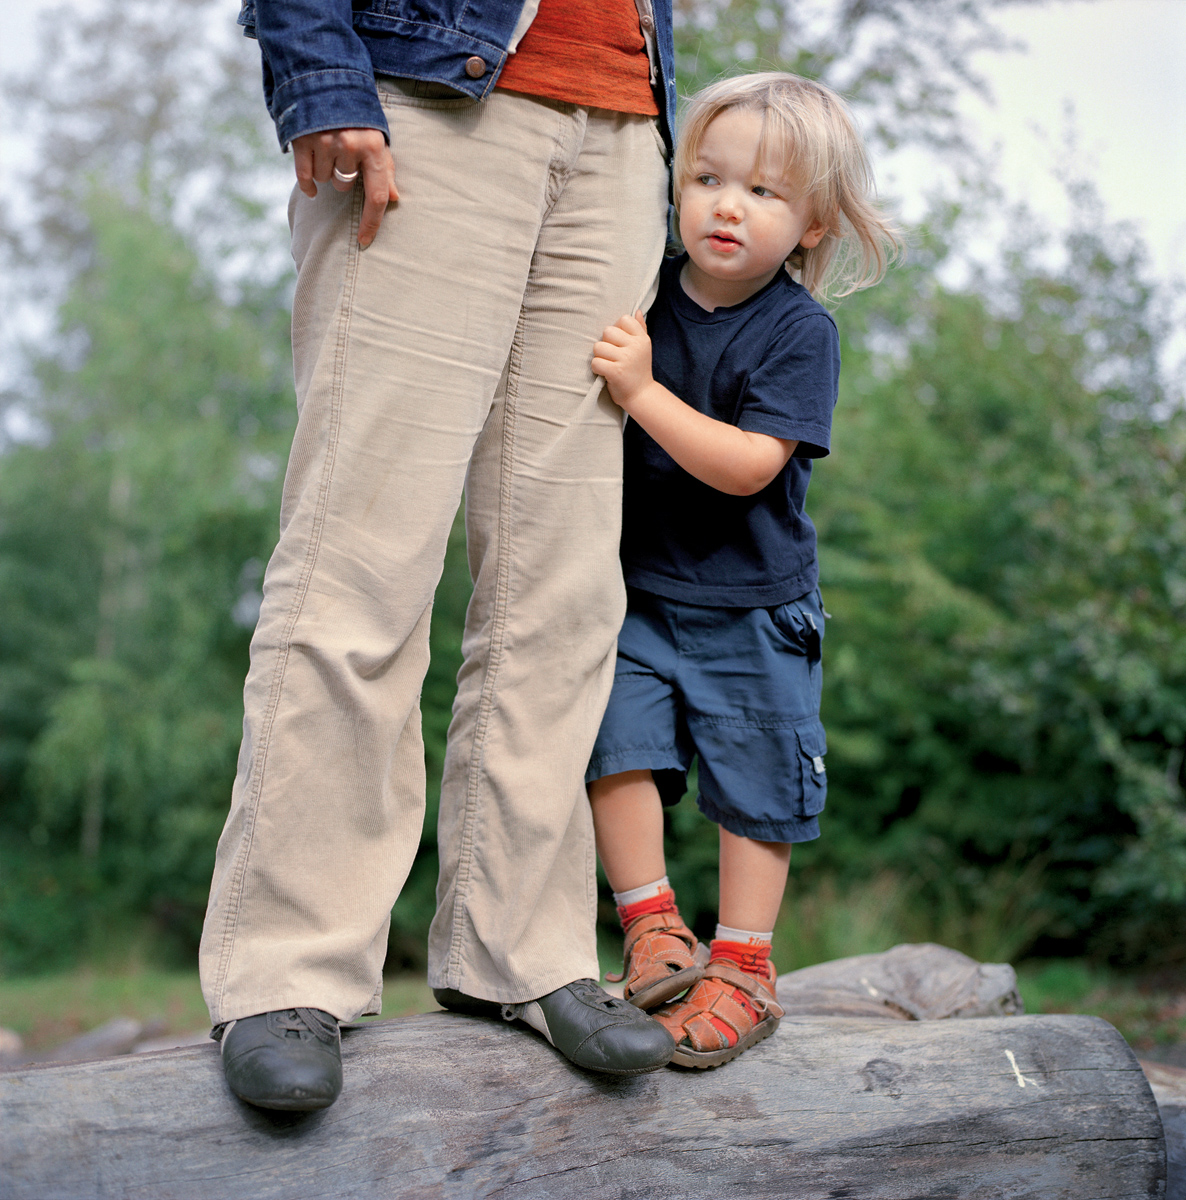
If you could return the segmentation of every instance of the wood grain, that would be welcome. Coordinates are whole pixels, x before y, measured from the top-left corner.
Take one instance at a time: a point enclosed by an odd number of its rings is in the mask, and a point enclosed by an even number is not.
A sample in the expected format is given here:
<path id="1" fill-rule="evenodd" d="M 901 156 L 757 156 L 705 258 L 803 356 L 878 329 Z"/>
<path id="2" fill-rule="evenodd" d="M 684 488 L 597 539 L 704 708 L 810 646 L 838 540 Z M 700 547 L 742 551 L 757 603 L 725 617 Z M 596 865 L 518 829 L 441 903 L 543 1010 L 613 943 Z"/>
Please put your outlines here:
<path id="1" fill-rule="evenodd" d="M 729 1066 L 702 1074 L 671 1069 L 625 1081 L 590 1075 L 573 1068 L 534 1034 L 493 1021 L 436 1013 L 370 1024 L 344 1035 L 346 1090 L 333 1109 L 306 1115 L 267 1114 L 236 1102 L 225 1087 L 215 1045 L 89 1063 L 36 1066 L 0 1074 L 0 1195 L 17 1200 L 113 1197 L 135 1200 L 472 1198 L 639 1200 L 724 1197 L 1008 1200 L 1132 1200 L 1164 1196 L 1165 1161 L 1161 1127 L 1148 1083 L 1120 1034 L 1096 1017 L 1049 1016 L 934 1022 L 861 1021 L 839 1018 L 786 1021 L 777 1035 Z"/>

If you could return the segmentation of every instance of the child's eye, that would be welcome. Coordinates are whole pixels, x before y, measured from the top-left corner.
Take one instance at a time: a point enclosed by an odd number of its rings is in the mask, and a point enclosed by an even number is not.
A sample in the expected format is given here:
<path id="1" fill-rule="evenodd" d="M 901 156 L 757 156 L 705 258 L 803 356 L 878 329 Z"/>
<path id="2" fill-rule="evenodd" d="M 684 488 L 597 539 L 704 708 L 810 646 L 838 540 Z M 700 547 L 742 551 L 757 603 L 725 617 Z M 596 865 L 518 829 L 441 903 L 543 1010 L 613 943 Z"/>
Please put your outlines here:
<path id="1" fill-rule="evenodd" d="M 770 189 L 761 185 L 754 185 L 751 190 L 756 195 L 763 197 L 772 197 L 776 194 Z"/>
<path id="2" fill-rule="evenodd" d="M 696 177 L 696 182 L 704 186 L 711 186 L 717 182 L 716 177 L 710 174 L 701 174 Z"/>

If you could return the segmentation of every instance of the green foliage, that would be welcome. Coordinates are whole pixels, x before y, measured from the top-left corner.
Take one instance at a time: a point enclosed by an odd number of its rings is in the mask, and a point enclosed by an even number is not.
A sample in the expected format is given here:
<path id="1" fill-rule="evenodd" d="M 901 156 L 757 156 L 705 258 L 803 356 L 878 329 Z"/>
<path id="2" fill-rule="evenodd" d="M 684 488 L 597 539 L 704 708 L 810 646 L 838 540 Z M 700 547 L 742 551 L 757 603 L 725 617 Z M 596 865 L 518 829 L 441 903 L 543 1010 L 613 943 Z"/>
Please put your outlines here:
<path id="1" fill-rule="evenodd" d="M 1118 960 L 1174 960 L 1186 943 L 1186 821 L 1182 769 L 1186 730 L 1186 507 L 1183 496 L 1186 415 L 1157 368 L 1167 328 L 1134 240 L 1111 227 L 1081 188 L 1078 221 L 1059 256 L 1020 220 L 1018 244 L 1002 249 L 997 270 L 954 286 L 950 258 L 983 226 L 954 212 L 917 234 L 910 264 L 839 309 L 845 360 L 832 457 L 819 464 L 808 504 L 819 529 L 826 606 L 825 702 L 831 789 L 821 842 L 796 849 L 792 898 L 778 936 L 782 967 L 926 937 L 989 959 L 1083 951 Z M 151 926 L 192 954 L 234 769 L 248 641 L 263 568 L 275 539 L 280 478 L 294 416 L 272 215 L 251 190 L 265 175 L 254 57 L 201 38 L 212 0 L 109 2 L 55 45 L 54 68 L 25 88 L 26 113 L 45 143 L 67 145 L 34 181 L 31 229 L 5 243 L 12 264 L 54 263 L 46 278 L 13 270 L 8 281 L 59 289 L 59 328 L 13 396 L 40 435 L 0 451 L 0 955 L 6 970 L 44 970 L 92 951 L 124 923 Z M 957 145 L 953 90 L 968 83 L 968 54 L 995 41 L 986 3 L 943 0 L 804 6 L 743 0 L 682 0 L 677 6 L 682 91 L 732 69 L 787 63 L 849 91 L 883 144 L 909 139 Z M 435 884 L 434 816 L 469 585 L 461 525 L 455 527 L 434 612 L 431 669 L 423 691 L 430 794 L 426 839 L 392 919 L 391 966 L 420 964 Z M 716 919 L 716 830 L 687 802 L 669 815 L 670 872 L 686 915 L 705 933 Z M 223 251 L 250 243 L 265 253 L 232 263 Z M 179 70 L 200 48 L 208 70 Z"/>
<path id="2" fill-rule="evenodd" d="M 1163 333 L 1137 247 L 1106 226 L 1085 198 L 1060 269 L 1044 268 L 1036 245 L 1007 255 L 1004 279 L 957 292 L 940 286 L 927 259 L 841 314 L 849 339 L 833 462 L 821 471 L 814 493 L 826 600 L 834 612 L 825 718 L 832 735 L 833 812 L 846 840 L 876 846 L 875 857 L 904 866 L 934 858 L 979 878 L 1007 861 L 1040 863 L 1045 881 L 1040 906 L 1049 914 L 1039 940 L 1048 950 L 1073 946 L 1139 957 L 1158 944 L 1167 951 L 1186 911 L 1186 809 L 1182 804 L 1181 747 L 1186 734 L 1186 640 L 1180 572 L 1186 546 L 1182 501 L 1186 414 L 1160 390 L 1156 359 Z"/>
<path id="3" fill-rule="evenodd" d="M 1160 1045 L 1176 1046 L 1186 1040 L 1186 1005 L 1180 990 L 1154 976 L 1134 982 L 1132 978 L 1085 961 L 1061 959 L 1028 963 L 1018 971 L 1018 984 L 1028 1013 L 1075 1013 L 1099 1016 L 1115 1026 L 1142 1057 Z"/>
<path id="4" fill-rule="evenodd" d="M 979 961 L 1013 961 L 1022 953 L 1041 927 L 1044 915 L 1039 905 L 1040 874 L 1033 869 L 1019 873 L 1006 863 L 990 876 L 977 898 L 981 903 L 969 906 L 958 881 L 886 870 L 863 876 L 852 874 L 847 878 L 832 873 L 808 872 L 792 878 L 785 905 L 775 930 L 774 957 L 781 973 L 852 955 L 881 952 L 897 944 L 929 942 L 956 947 Z"/>
<path id="5" fill-rule="evenodd" d="M 976 277 L 960 288 L 941 284 L 946 239 L 967 236 L 960 225 L 918 236 L 912 264 L 839 309 L 845 361 L 831 457 L 818 465 L 808 504 L 820 533 L 822 585 L 830 620 L 825 643 L 824 721 L 828 731 L 830 794 L 821 841 L 796 851 L 812 915 L 786 948 L 787 966 L 829 951 L 851 953 L 892 936 L 942 940 L 978 957 L 1088 952 L 1117 961 L 1180 961 L 1186 922 L 1186 815 L 1182 770 L 1186 725 L 1186 514 L 1186 412 L 1161 384 L 1157 360 L 1167 329 L 1157 292 L 1144 281 L 1140 248 L 1124 230 L 1108 226 L 1088 190 L 1078 192 L 1078 220 L 1058 255 L 1018 216 L 1026 241 L 1004 251 L 1000 278 Z M 685 914 L 709 931 L 715 905 L 715 831 L 690 811 L 671 817 L 671 856 Z M 819 901 L 837 887 L 859 890 L 870 928 L 847 906 L 837 935 Z M 895 915 L 868 892 L 867 880 L 887 872 L 905 909 Z"/>
<path id="6" fill-rule="evenodd" d="M 93 250 L 61 309 L 61 335 L 76 349 L 74 366 L 48 360 L 40 365 L 42 442 L 12 447 L 0 461 L 0 715 L 0 803 L 15 841 L 29 839 L 18 858 L 45 882 L 32 895 L 65 897 L 80 887 L 97 898 L 66 924 L 36 918 L 36 900 L 4 904 L 0 934 L 13 965 L 44 964 L 69 955 L 108 911 L 154 911 L 190 945 L 200 917 L 238 745 L 242 679 L 260 572 L 275 539 L 278 483 L 291 426 L 291 397 L 277 308 L 224 305 L 176 233 L 111 196 L 95 195 L 90 206 Z"/>
<path id="7" fill-rule="evenodd" d="M 955 108 L 959 92 L 971 88 L 984 92 L 985 86 L 969 65 L 976 54 L 1004 49 L 1010 44 L 992 22 L 993 10 L 1030 0 L 831 0 L 807 5 L 799 0 L 674 0 L 676 64 L 681 95 L 687 95 L 721 77 L 752 71 L 789 70 L 832 86 L 862 111 L 868 135 L 875 144 L 891 148 L 905 143 L 925 144 L 952 152 L 968 153 Z"/>

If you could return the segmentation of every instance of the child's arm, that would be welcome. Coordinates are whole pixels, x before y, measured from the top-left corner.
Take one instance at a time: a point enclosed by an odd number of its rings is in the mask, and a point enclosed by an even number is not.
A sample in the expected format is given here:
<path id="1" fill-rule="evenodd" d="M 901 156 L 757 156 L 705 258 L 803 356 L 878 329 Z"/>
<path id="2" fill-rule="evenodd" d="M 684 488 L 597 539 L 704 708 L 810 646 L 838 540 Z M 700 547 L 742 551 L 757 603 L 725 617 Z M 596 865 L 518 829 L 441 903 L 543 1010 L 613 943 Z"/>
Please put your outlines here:
<path id="1" fill-rule="evenodd" d="M 595 344 L 591 370 L 606 379 L 612 398 L 682 467 L 700 481 L 722 492 L 743 497 L 762 490 L 783 469 L 798 442 L 744 430 L 696 411 L 652 378 L 651 344 L 641 312 L 632 317 L 626 315 L 604 331 L 603 340 Z"/>

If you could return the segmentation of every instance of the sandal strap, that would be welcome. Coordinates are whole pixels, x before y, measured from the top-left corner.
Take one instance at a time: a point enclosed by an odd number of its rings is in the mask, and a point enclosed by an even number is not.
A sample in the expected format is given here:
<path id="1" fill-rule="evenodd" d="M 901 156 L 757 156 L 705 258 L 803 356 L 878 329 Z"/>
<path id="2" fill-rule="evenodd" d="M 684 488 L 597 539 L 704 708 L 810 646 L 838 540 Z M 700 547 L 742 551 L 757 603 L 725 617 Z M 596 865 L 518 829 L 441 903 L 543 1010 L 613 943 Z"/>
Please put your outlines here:
<path id="1" fill-rule="evenodd" d="M 706 1012 L 696 1012 L 684 1022 L 683 1029 L 687 1040 L 695 1051 L 708 1052 L 726 1049 L 729 1044 L 728 1039 L 712 1022 Z"/>
<path id="2" fill-rule="evenodd" d="M 624 952 L 625 963 L 622 978 L 626 979 L 624 995 L 628 998 L 677 972 L 695 965 L 694 951 L 698 943 L 696 938 L 676 913 L 645 914 L 632 923 L 625 939 Z"/>
<path id="3" fill-rule="evenodd" d="M 773 989 L 773 977 L 768 984 L 756 976 L 743 971 L 728 959 L 712 959 L 705 969 L 705 978 L 719 980 L 730 984 L 745 994 L 756 1011 L 761 1015 L 769 1014 L 780 1018 L 786 1013 L 778 1002 Z"/>
<path id="4" fill-rule="evenodd" d="M 697 939 L 678 914 L 668 913 L 646 914 L 633 921 L 625 935 L 624 944 L 624 954 L 629 957 L 635 944 L 645 936 L 658 933 L 677 938 L 686 943 L 688 952 L 691 953 L 697 943 Z"/>
<path id="5" fill-rule="evenodd" d="M 769 1016 L 781 1018 L 784 1014 L 771 989 L 760 979 L 743 971 L 727 960 L 715 959 L 706 967 L 704 976 L 683 999 L 653 1014 L 669 1031 L 678 1045 L 685 1040 L 698 1052 L 709 1052 L 724 1049 L 731 1043 L 712 1021 L 716 1019 L 734 1031 L 736 1044 L 750 1033 L 755 1025 L 748 1012 L 734 997 L 734 989 L 743 992 L 760 1021 Z"/>
<path id="6" fill-rule="evenodd" d="M 729 1040 L 713 1022 L 714 1018 L 733 1031 L 735 1042 L 747 1036 L 755 1026 L 747 1012 L 733 997 L 734 987 L 730 982 L 706 977 L 695 985 L 684 999 L 658 1012 L 655 1016 L 668 1030 L 678 1044 L 685 1040 L 697 1051 L 713 1051 L 726 1048 L 730 1044 Z"/>

